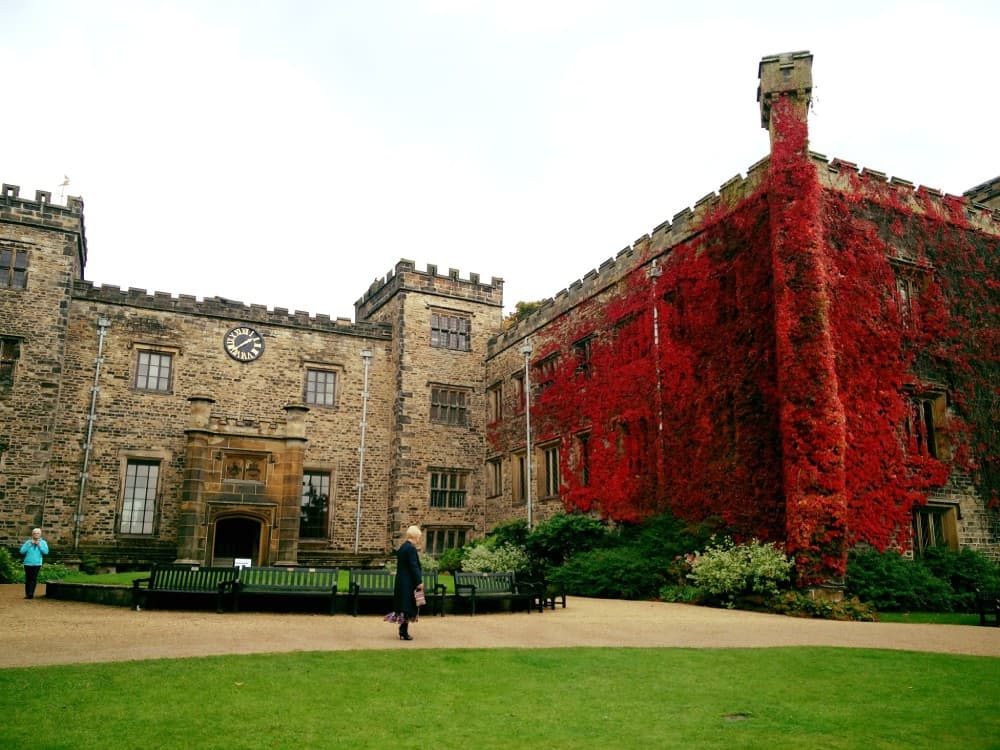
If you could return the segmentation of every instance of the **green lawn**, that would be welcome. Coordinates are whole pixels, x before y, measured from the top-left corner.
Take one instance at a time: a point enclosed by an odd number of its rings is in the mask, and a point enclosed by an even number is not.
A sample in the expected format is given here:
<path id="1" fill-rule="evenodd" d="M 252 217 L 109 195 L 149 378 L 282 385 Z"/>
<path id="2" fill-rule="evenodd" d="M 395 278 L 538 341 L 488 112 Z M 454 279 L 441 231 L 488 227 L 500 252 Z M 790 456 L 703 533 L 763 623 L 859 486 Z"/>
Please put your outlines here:
<path id="1" fill-rule="evenodd" d="M 443 748 L 889 748 L 997 748 L 1000 743 L 1000 659 L 877 650 L 810 648 L 706 650 L 701 649 L 544 649 L 369 651 L 219 657 L 0 670 L 0 746 L 84 750 L 91 748 L 359 748 L 414 747 Z"/>

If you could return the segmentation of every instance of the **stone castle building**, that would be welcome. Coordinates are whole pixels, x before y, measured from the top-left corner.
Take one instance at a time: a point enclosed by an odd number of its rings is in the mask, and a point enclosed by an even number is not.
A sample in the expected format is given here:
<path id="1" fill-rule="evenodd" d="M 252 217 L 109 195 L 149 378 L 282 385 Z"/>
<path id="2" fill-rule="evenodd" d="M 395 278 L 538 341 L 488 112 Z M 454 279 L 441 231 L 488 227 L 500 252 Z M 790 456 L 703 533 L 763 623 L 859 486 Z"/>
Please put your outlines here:
<path id="1" fill-rule="evenodd" d="M 535 522 L 571 506 L 627 521 L 670 507 L 680 516 L 784 541 L 816 577 L 836 577 L 845 548 L 855 543 L 972 546 L 997 554 L 998 525 L 989 501 L 997 486 L 997 262 L 1000 246 L 1000 180 L 954 197 L 806 150 L 806 125 L 811 85 L 811 55 L 794 52 L 761 60 L 758 99 L 772 142 L 770 155 L 560 292 L 530 315 L 503 326 L 503 281 L 401 261 L 355 303 L 355 321 L 230 301 L 96 285 L 84 279 L 88 251 L 81 199 L 57 205 L 41 190 L 30 200 L 5 183 L 0 201 L 0 545 L 13 548 L 36 526 L 43 526 L 57 559 L 136 567 L 159 561 L 229 564 L 240 557 L 261 565 L 375 564 L 384 558 L 412 522 L 424 527 L 431 553 L 459 545 L 514 517 Z M 969 259 L 980 279 L 953 285 L 960 258 Z M 856 300 L 882 300 L 870 310 Z"/>

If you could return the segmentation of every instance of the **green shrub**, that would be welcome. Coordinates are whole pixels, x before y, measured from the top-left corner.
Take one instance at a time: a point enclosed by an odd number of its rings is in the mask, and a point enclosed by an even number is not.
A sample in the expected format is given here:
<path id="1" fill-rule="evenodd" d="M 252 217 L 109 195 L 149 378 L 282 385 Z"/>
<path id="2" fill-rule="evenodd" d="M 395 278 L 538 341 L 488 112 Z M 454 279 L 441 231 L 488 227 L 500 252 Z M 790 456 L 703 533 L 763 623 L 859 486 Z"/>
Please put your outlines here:
<path id="1" fill-rule="evenodd" d="M 21 576 L 20 580 L 23 580 L 23 574 L 22 565 L 16 560 L 8 549 L 4 548 L 0 548 L 0 583 L 11 583 L 18 582 L 17 576 Z"/>
<path id="2" fill-rule="evenodd" d="M 950 585 L 933 575 L 927 567 L 892 550 L 881 552 L 872 549 L 852 551 L 848 557 L 846 584 L 846 593 L 885 611 L 925 611 L 948 612 L 953 611 L 953 599 Z"/>
<path id="3" fill-rule="evenodd" d="M 791 590 L 779 593 L 769 601 L 767 609 L 771 612 L 784 615 L 839 620 L 848 620 L 872 622 L 877 620 L 875 609 L 853 597 L 840 602 L 834 602 L 811 597 L 800 591 Z"/>
<path id="4" fill-rule="evenodd" d="M 462 561 L 462 570 L 478 572 L 508 572 L 523 573 L 529 570 L 530 562 L 527 554 L 523 548 L 509 543 L 504 543 L 495 547 L 484 545 L 475 546 L 467 550 Z"/>
<path id="5" fill-rule="evenodd" d="M 499 525 L 493 528 L 486 536 L 484 541 L 487 546 L 497 547 L 507 544 L 517 547 L 525 547 L 529 533 L 526 520 L 513 520 Z"/>
<path id="6" fill-rule="evenodd" d="M 526 548 L 531 558 L 546 570 L 563 564 L 565 560 L 578 553 L 604 546 L 610 541 L 609 533 L 605 524 L 595 518 L 578 513 L 570 514 L 560 513 L 537 525 L 527 537 Z"/>
<path id="7" fill-rule="evenodd" d="M 462 562 L 464 555 L 464 548 L 450 548 L 441 553 L 437 559 L 438 567 L 441 572 L 446 572 L 450 573 L 462 569 Z"/>
<path id="8" fill-rule="evenodd" d="M 709 543 L 704 552 L 697 554 L 691 562 L 691 572 L 689 576 L 696 586 L 717 597 L 728 606 L 733 605 L 737 597 L 751 594 L 774 595 L 779 591 L 779 585 L 789 580 L 794 563 L 776 546 L 755 540 L 739 545 L 727 538 Z"/>
<path id="9" fill-rule="evenodd" d="M 927 569 L 930 573 L 950 586 L 952 594 L 952 607 L 954 611 L 965 612 L 975 611 L 975 593 L 977 589 L 1000 589 L 1000 566 L 981 553 L 967 548 L 957 552 L 943 547 L 933 547 L 926 550 L 923 557 L 917 562 Z"/>
<path id="10" fill-rule="evenodd" d="M 600 598 L 647 599 L 654 598 L 665 581 L 662 566 L 659 561 L 651 560 L 636 549 L 631 547 L 597 549 L 579 553 L 568 559 L 564 565 L 550 572 L 550 581 L 562 587 L 570 594 Z"/>

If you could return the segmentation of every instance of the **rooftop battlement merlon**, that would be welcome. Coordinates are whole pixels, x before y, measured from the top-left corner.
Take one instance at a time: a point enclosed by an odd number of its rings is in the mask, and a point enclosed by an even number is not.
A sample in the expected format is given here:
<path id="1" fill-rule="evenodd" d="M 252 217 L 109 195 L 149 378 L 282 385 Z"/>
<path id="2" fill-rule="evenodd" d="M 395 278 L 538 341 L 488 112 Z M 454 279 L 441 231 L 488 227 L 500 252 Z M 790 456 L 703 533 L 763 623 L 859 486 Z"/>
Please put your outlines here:
<path id="1" fill-rule="evenodd" d="M 468 279 L 462 279 L 458 269 L 450 268 L 447 274 L 439 273 L 437 264 L 427 264 L 425 272 L 417 270 L 413 260 L 400 259 L 384 278 L 374 280 L 362 298 L 355 303 L 356 319 L 364 320 L 399 291 L 407 290 L 453 298 L 468 299 L 502 308 L 504 279 L 492 276 L 490 284 L 482 283 L 479 273 L 470 273 Z"/>
<path id="2" fill-rule="evenodd" d="M 109 304 L 169 312 L 178 312 L 220 319 L 238 320 L 266 325 L 326 332 L 333 332 L 369 338 L 391 340 L 392 334 L 390 324 L 363 322 L 355 323 L 346 318 L 331 319 L 330 315 L 320 314 L 313 316 L 303 310 L 291 312 L 284 308 L 268 309 L 265 305 L 253 304 L 249 305 L 217 296 L 200 300 L 191 295 L 172 296 L 168 293 L 157 291 L 151 294 L 147 290 L 134 288 L 124 290 L 114 285 L 95 286 L 91 281 L 78 280 L 74 283 L 73 298 Z"/>
<path id="3" fill-rule="evenodd" d="M 71 196 L 67 197 L 65 206 L 52 203 L 50 191 L 35 190 L 35 199 L 21 198 L 20 186 L 4 183 L 0 189 L 0 222 L 21 225 L 41 229 L 58 231 L 76 235 L 76 247 L 81 269 L 85 268 L 87 257 L 87 243 L 83 216 L 84 204 L 82 198 Z"/>

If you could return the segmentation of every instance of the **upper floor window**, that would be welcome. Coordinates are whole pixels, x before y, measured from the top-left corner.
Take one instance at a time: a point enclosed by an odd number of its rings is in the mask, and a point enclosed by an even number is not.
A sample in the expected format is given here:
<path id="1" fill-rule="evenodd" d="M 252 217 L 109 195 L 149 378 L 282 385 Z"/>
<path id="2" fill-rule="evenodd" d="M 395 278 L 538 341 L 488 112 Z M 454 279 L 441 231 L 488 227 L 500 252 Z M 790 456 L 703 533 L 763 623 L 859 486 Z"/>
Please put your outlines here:
<path id="1" fill-rule="evenodd" d="M 306 374 L 304 398 L 306 404 L 333 407 L 336 403 L 336 373 L 327 370 L 307 369 Z"/>
<path id="2" fill-rule="evenodd" d="M 303 471 L 303 477 L 300 516 L 300 530 L 299 534 L 301 538 L 323 538 L 327 536 L 327 523 L 329 507 L 330 489 L 330 474 L 325 472 L 309 471 Z"/>
<path id="3" fill-rule="evenodd" d="M 431 346 L 461 351 L 471 351 L 471 322 L 469 317 L 439 313 L 431 313 Z"/>
<path id="4" fill-rule="evenodd" d="M 896 279 L 897 304 L 901 320 L 905 326 L 910 326 L 914 325 L 915 302 L 916 290 L 913 280 L 909 277 L 900 275 Z"/>
<path id="5" fill-rule="evenodd" d="M 514 391 L 516 412 L 519 413 L 523 412 L 525 408 L 525 386 L 524 371 L 513 374 L 511 377 L 512 386 Z"/>
<path id="6" fill-rule="evenodd" d="M 502 384 L 498 383 L 487 389 L 488 423 L 497 422 L 501 420 L 503 415 L 502 406 Z"/>
<path id="7" fill-rule="evenodd" d="M 22 248 L 0 243 L 0 288 L 25 289 L 27 276 L 27 251 Z"/>
<path id="8" fill-rule="evenodd" d="M 129 459 L 126 464 L 126 469 L 119 525 L 119 532 L 123 534 L 149 535 L 154 533 L 154 527 L 157 499 L 158 477 L 160 465 L 159 461 Z"/>
<path id="9" fill-rule="evenodd" d="M 500 458 L 488 459 L 486 464 L 487 472 L 487 497 L 495 497 L 500 495 L 503 489 L 502 472 L 502 462 Z"/>
<path id="10" fill-rule="evenodd" d="M 135 388 L 139 390 L 162 392 L 170 392 L 172 384 L 172 363 L 173 357 L 171 353 L 146 350 L 139 350 L 137 354 L 137 364 L 135 382 Z"/>
<path id="11" fill-rule="evenodd" d="M 591 374 L 591 368 L 592 348 L 594 337 L 593 335 L 589 335 L 573 343 L 573 352 L 576 358 L 576 373 L 589 378 Z"/>
<path id="12" fill-rule="evenodd" d="M 20 339 L 3 337 L 0 337 L 0 393 L 9 392 L 13 386 L 16 365 L 20 354 Z"/>
<path id="13" fill-rule="evenodd" d="M 590 433 L 582 433 L 577 436 L 578 470 L 579 479 L 582 487 L 589 487 L 591 478 L 590 439 Z"/>
<path id="14" fill-rule="evenodd" d="M 513 465 L 513 486 L 512 488 L 513 500 L 515 504 L 524 504 L 527 500 L 529 482 L 527 460 L 527 454 L 523 451 L 513 455 L 512 459 Z"/>
<path id="15" fill-rule="evenodd" d="M 944 459 L 947 447 L 941 428 L 944 424 L 946 407 L 946 400 L 944 394 L 928 394 L 910 397 L 909 410 L 904 424 L 909 450 L 918 454 Z"/>
<path id="16" fill-rule="evenodd" d="M 438 470 L 430 472 L 430 508 L 449 508 L 456 509 L 465 507 L 467 491 L 467 472 L 452 470 Z"/>
<path id="17" fill-rule="evenodd" d="M 560 481 L 559 448 L 558 444 L 552 444 L 542 448 L 543 459 L 544 463 L 544 479 L 543 497 L 553 497 L 559 495 Z"/>
<path id="18" fill-rule="evenodd" d="M 558 360 L 558 353 L 553 353 L 535 364 L 533 373 L 537 388 L 538 393 L 542 392 L 553 384 L 555 377 L 556 367 Z"/>
<path id="19" fill-rule="evenodd" d="M 430 421 L 437 423 L 451 425 L 468 425 L 468 392 L 464 390 L 445 387 L 431 387 L 431 396 Z"/>

